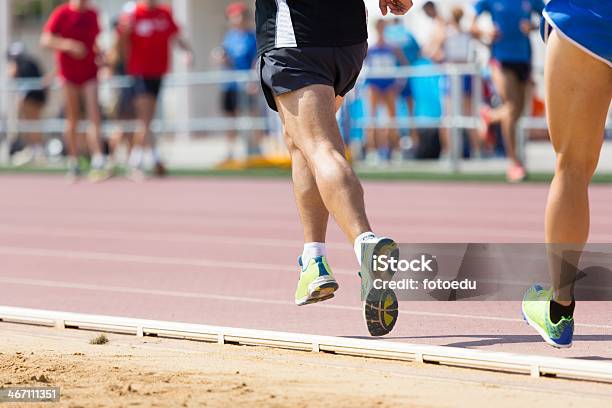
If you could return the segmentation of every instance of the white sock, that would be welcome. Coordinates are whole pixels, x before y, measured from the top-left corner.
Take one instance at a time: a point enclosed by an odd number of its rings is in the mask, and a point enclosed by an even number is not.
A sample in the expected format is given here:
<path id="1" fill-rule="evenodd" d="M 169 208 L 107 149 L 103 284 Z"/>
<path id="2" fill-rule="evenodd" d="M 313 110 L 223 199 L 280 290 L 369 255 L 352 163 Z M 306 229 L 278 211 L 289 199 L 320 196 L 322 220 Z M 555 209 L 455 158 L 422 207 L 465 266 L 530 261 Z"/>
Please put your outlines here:
<path id="1" fill-rule="evenodd" d="M 154 145 L 151 149 L 151 152 L 153 160 L 155 164 L 159 164 L 162 162 L 160 153 L 157 147 L 155 146 Z"/>
<path id="2" fill-rule="evenodd" d="M 321 256 L 326 256 L 326 250 L 325 243 L 313 242 L 305 243 L 302 255 L 302 265 L 307 266 L 311 259 Z"/>
<path id="3" fill-rule="evenodd" d="M 373 232 L 369 231 L 363 233 L 356 238 L 354 244 L 354 249 L 359 265 L 361 265 L 362 253 L 362 244 L 366 243 L 376 238 L 376 236 Z"/>
<path id="4" fill-rule="evenodd" d="M 94 154 L 91 160 L 91 164 L 92 168 L 96 169 L 100 169 L 104 168 L 105 160 L 103 155 L 98 153 L 99 154 Z"/>
<path id="5" fill-rule="evenodd" d="M 140 168 L 142 164 L 143 155 L 143 151 L 142 147 L 138 146 L 134 146 L 131 151 L 130 156 L 128 160 L 128 166 L 132 168 Z"/>

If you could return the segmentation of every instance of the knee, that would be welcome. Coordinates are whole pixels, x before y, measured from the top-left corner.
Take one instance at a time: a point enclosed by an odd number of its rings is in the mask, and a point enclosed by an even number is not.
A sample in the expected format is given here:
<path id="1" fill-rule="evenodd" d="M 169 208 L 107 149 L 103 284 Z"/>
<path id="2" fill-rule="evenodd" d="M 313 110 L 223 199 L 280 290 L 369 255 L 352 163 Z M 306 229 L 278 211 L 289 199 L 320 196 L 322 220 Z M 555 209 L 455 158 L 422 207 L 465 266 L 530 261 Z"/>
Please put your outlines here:
<path id="1" fill-rule="evenodd" d="M 68 134 L 73 134 L 77 132 L 78 128 L 78 120 L 70 118 L 66 120 L 65 125 L 65 129 Z"/>
<path id="2" fill-rule="evenodd" d="M 568 153 L 562 153 L 557 155 L 556 171 L 557 175 L 567 180 L 584 184 L 588 184 L 590 181 L 597 167 L 599 159 L 599 153 L 587 154 L 582 152 L 582 154 Z"/>
<path id="3" fill-rule="evenodd" d="M 523 114 L 524 108 L 524 104 L 522 103 L 516 102 L 512 102 L 508 104 L 508 114 L 510 119 L 515 122 L 519 120 Z"/>
<path id="4" fill-rule="evenodd" d="M 298 149 L 293 139 L 287 131 L 286 130 L 283 132 L 283 136 L 285 143 L 285 144 L 290 155 L 293 156 L 294 153 L 298 151 Z"/>

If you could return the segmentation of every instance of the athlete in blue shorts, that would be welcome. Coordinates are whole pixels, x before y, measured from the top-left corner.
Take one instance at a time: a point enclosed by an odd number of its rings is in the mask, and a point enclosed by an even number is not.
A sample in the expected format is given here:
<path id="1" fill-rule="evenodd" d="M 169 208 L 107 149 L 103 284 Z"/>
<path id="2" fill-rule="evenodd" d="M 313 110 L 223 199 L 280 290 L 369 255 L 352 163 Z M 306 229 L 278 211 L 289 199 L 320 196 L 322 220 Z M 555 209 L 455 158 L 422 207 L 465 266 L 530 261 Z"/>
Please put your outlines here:
<path id="1" fill-rule="evenodd" d="M 421 46 L 411 31 L 407 29 L 401 18 L 395 18 L 392 23 L 387 25 L 385 29 L 385 40 L 391 45 L 399 49 L 403 56 L 405 64 L 411 65 L 416 63 L 421 57 Z M 410 79 L 406 79 L 400 93 L 400 97 L 404 99 L 406 103 L 409 115 L 413 118 L 415 110 L 415 106 L 411 81 Z M 413 128 L 410 136 L 415 144 L 418 143 L 418 132 Z"/>
<path id="2" fill-rule="evenodd" d="M 366 84 L 370 91 L 370 116 L 376 118 L 380 107 L 384 107 L 387 111 L 390 125 L 394 123 L 397 116 L 396 107 L 399 90 L 399 81 L 394 78 L 383 78 L 367 78 Z M 406 60 L 399 49 L 388 44 L 385 37 L 386 29 L 386 22 L 381 19 L 376 22 L 377 42 L 369 48 L 366 63 L 369 69 L 393 69 L 401 65 L 408 65 Z M 377 163 L 379 153 L 382 160 L 390 161 L 395 151 L 399 154 L 399 135 L 397 129 L 392 126 L 386 129 L 370 127 L 368 131 L 368 159 L 373 160 Z"/>
<path id="3" fill-rule="evenodd" d="M 549 246 L 549 262 L 552 288 L 546 289 L 537 284 L 526 293 L 523 303 L 523 313 L 526 320 L 544 339 L 547 343 L 555 347 L 571 347 L 574 325 L 573 315 L 575 304 L 573 293 L 574 276 L 565 276 L 568 268 L 562 265 L 578 265 L 582 249 L 588 238 L 590 222 L 589 213 L 588 185 L 597 166 L 604 135 L 606 119 L 612 98 L 612 3 L 608 0 L 550 0 L 544 11 L 543 36 L 548 45 L 545 70 L 547 112 L 550 135 L 557 157 L 556 170 L 549 194 L 546 215 L 546 241 Z"/>
<path id="4" fill-rule="evenodd" d="M 492 75 L 495 86 L 502 100 L 502 104 L 499 108 L 482 113 L 486 124 L 497 123 L 501 124 L 506 150 L 510 163 L 507 174 L 508 182 L 520 182 L 525 178 L 526 174 L 523 164 L 516 154 L 516 130 L 517 124 L 524 110 L 527 89 L 531 76 L 531 70 L 532 50 L 529 35 L 536 28 L 532 23 L 532 14 L 542 12 L 544 5 L 543 0 L 478 0 L 475 5 L 476 16 L 472 25 L 472 32 L 476 38 L 491 37 L 491 58 Z M 477 17 L 485 13 L 490 14 L 495 27 L 493 33 L 484 33 L 477 25 Z"/>

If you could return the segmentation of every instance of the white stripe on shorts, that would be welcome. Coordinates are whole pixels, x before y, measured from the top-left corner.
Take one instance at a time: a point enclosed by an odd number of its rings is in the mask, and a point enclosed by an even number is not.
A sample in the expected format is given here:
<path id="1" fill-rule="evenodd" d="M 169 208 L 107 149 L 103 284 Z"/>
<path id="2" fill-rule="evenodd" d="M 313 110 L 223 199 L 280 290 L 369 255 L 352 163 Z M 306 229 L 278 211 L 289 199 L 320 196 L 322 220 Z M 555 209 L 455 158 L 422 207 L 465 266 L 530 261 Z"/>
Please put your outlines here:
<path id="1" fill-rule="evenodd" d="M 277 6 L 276 27 L 275 48 L 293 47 L 297 47 L 297 43 L 295 35 L 289 7 L 286 0 L 276 0 Z"/>

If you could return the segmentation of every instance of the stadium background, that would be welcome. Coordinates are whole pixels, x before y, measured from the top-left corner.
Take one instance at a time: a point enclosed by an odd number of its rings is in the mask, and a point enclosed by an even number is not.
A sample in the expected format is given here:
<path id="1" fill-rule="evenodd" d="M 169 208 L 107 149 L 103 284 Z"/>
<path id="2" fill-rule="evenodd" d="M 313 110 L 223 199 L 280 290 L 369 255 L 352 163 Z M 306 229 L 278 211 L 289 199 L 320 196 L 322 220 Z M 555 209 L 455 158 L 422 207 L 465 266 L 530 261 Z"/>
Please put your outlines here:
<path id="1" fill-rule="evenodd" d="M 162 149 L 170 165 L 179 168 L 210 168 L 222 161 L 225 149 L 225 142 L 222 137 L 196 137 L 201 136 L 222 136 L 222 131 L 211 130 L 211 123 L 219 124 L 219 128 L 232 125 L 224 122 L 219 109 L 220 85 L 215 84 L 187 86 L 167 83 L 163 95 L 159 116 L 166 124 L 170 121 L 181 124 L 180 129 L 166 133 L 162 139 Z M 165 2 L 171 5 L 184 34 L 192 43 L 196 56 L 192 73 L 208 73 L 218 70 L 211 57 L 213 50 L 221 44 L 227 25 L 224 13 L 229 0 L 212 2 L 191 0 L 174 0 Z M 0 4 L 0 51 L 4 56 L 11 43 L 21 40 L 26 46 L 28 51 L 42 61 L 47 73 L 53 68 L 52 53 L 39 50 L 38 43 L 41 25 L 58 0 L 7 0 Z M 537 142 L 527 142 L 525 149 L 528 169 L 533 172 L 549 173 L 553 170 L 554 157 L 547 141 L 545 132 L 535 130 Z M 102 49 L 111 46 L 113 35 L 111 24 L 125 2 L 121 0 L 93 1 L 100 12 L 103 32 L 99 39 Z M 401 19 L 421 44 L 426 42 L 431 29 L 431 22 L 419 7 L 425 1 L 416 1 L 416 9 Z M 543 92 L 542 76 L 544 48 L 538 35 L 535 31 L 531 39 L 534 51 L 534 97 L 541 101 Z M 0 118 L 5 119 L 14 115 L 11 92 L 7 92 L 6 60 L 2 58 L 0 62 L 0 77 L 2 81 L 0 96 Z M 462 171 L 481 173 L 502 173 L 504 168 L 503 160 L 489 160 L 473 164 L 465 161 Z M 439 1 L 438 6 L 444 17 L 448 17 L 451 6 L 462 5 L 466 13 L 463 25 L 468 25 L 473 13 L 471 0 Z M 436 172 L 447 172 L 450 167 L 439 161 L 433 164 L 406 162 L 403 170 L 432 170 Z M 370 42 L 376 39 L 373 27 L 377 19 L 377 1 L 367 0 L 367 4 L 370 11 Z M 487 47 L 474 41 L 478 66 L 485 67 L 489 56 Z M 61 99 L 57 91 L 45 109 L 46 117 L 53 117 L 60 108 Z M 612 172 L 612 161 L 604 159 L 612 154 L 606 143 L 603 150 L 599 173 Z M 186 74 L 188 70 L 179 58 L 174 58 L 173 73 L 177 75 Z M 112 98 L 112 92 L 103 88 L 101 95 L 102 104 L 109 104 Z M 277 136 L 269 150 L 282 151 L 282 144 Z M 274 130 L 270 133 L 278 133 L 278 123 L 270 123 L 269 117 L 264 125 Z M 481 24 L 490 26 L 490 21 L 485 17 Z M 543 119 L 539 117 L 538 127 L 544 127 Z M 197 123 L 204 124 L 198 130 Z M 458 165 L 451 168 L 457 171 Z"/>

